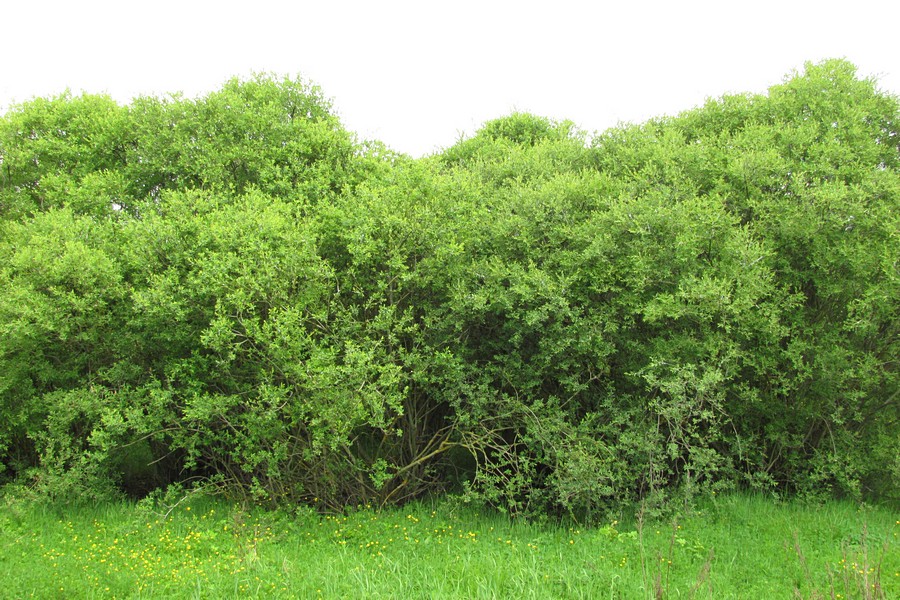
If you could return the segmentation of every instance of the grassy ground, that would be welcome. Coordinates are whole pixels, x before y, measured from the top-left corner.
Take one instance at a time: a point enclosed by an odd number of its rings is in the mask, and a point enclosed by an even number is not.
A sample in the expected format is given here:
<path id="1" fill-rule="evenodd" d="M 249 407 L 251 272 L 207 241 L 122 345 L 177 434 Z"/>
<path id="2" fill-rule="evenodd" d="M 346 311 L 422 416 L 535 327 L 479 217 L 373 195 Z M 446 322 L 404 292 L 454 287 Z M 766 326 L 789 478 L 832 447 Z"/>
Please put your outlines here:
<path id="1" fill-rule="evenodd" d="M 740 495 L 708 499 L 689 515 L 660 521 L 624 516 L 605 525 L 588 529 L 514 522 L 500 515 L 442 504 L 420 504 L 383 512 L 365 509 L 342 516 L 321 517 L 305 512 L 291 516 L 244 509 L 207 498 L 187 499 L 165 515 L 131 504 L 71 509 L 30 504 L 9 495 L 0 499 L 0 598 L 481 598 L 900 598 L 900 515 L 888 510 L 841 503 L 813 505 Z"/>

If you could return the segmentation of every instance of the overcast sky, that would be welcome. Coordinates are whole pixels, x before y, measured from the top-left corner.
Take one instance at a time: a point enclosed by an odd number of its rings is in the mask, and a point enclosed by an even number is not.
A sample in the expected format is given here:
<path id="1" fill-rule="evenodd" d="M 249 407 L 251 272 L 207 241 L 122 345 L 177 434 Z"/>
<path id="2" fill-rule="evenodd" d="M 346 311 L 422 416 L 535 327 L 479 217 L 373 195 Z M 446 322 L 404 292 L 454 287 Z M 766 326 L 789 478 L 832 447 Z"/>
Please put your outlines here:
<path id="1" fill-rule="evenodd" d="M 0 15 L 0 112 L 17 102 L 64 91 L 106 93 L 126 104 L 133 95 L 182 92 L 191 97 L 219 88 L 226 79 L 262 71 L 307 78 L 320 85 L 346 126 L 364 138 L 380 139 L 396 150 L 419 156 L 450 145 L 488 120 L 519 110 L 572 121 L 587 131 L 601 131 L 622 121 L 638 122 L 662 114 L 674 114 L 729 92 L 761 92 L 807 62 L 842 56 L 857 64 L 861 75 L 878 77 L 881 89 L 900 94 L 900 52 L 896 35 L 900 14 L 899 0 L 614 1 L 526 1 L 457 0 L 452 2 L 320 0 L 316 2 L 161 0 L 139 2 L 90 0 L 71 1 L 1 0 Z"/>

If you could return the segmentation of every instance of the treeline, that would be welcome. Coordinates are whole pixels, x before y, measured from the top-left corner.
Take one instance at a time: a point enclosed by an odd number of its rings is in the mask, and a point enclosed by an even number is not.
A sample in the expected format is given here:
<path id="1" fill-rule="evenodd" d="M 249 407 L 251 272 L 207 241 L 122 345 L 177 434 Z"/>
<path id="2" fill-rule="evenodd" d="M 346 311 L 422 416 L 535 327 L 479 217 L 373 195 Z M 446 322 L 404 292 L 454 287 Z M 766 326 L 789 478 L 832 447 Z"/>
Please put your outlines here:
<path id="1" fill-rule="evenodd" d="M 59 499 L 141 494 L 178 482 L 204 481 L 235 495 L 273 504 L 390 504 L 449 489 L 518 513 L 590 515 L 619 503 L 730 488 L 900 501 L 900 105 L 844 61 L 827 61 L 792 76 L 763 95 L 725 96 L 680 116 L 621 126 L 591 138 L 571 124 L 519 113 L 487 123 L 477 134 L 434 156 L 414 160 L 373 143 L 360 144 L 337 120 L 320 92 L 302 81 L 264 76 L 230 82 L 206 98 L 139 98 L 124 107 L 103 96 L 65 94 L 15 106 L 0 121 L 0 477 Z"/>

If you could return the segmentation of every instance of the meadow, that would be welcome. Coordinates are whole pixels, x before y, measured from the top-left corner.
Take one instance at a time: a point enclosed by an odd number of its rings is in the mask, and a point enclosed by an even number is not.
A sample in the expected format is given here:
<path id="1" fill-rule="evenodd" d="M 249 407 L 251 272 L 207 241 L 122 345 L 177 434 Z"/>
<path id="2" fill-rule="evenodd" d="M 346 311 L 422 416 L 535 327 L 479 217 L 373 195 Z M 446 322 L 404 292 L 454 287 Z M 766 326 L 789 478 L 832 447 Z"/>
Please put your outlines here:
<path id="1" fill-rule="evenodd" d="M 342 514 L 320 515 L 304 509 L 294 513 L 265 511 L 207 497 L 187 497 L 178 503 L 112 503 L 100 506 L 67 507 L 25 502 L 20 496 L 7 495 L 0 508 L 0 598 L 718 598 L 900 598 L 900 514 L 887 509 L 836 501 L 816 503 L 740 494 L 711 497 L 679 515 L 650 518 L 628 510 L 599 526 L 584 528 L 575 523 L 529 522 L 444 499 L 434 504 L 423 502 L 382 510 L 364 506 Z"/>

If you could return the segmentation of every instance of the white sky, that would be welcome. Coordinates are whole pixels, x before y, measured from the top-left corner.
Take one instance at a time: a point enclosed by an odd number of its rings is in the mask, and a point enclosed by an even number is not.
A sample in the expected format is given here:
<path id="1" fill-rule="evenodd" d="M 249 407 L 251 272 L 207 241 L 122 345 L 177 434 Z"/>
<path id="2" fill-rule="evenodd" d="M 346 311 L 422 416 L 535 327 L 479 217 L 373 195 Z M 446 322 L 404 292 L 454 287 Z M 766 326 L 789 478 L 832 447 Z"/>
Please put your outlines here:
<path id="1" fill-rule="evenodd" d="M 124 104 L 134 95 L 183 92 L 190 97 L 217 89 L 227 78 L 265 71 L 307 78 L 320 85 L 346 126 L 364 138 L 380 139 L 393 148 L 417 156 L 441 149 L 474 132 L 483 122 L 519 110 L 572 121 L 587 131 L 603 130 L 622 121 L 637 121 L 690 108 L 728 92 L 761 92 L 807 61 L 839 56 L 854 61 L 863 76 L 876 76 L 884 90 L 900 94 L 900 47 L 897 40 L 900 0 L 785 0 L 553 1 L 457 0 L 452 2 L 319 0 L 314 2 L 170 0 L 82 0 L 76 1 L 0 0 L 0 112 L 14 102 L 70 90 L 108 93 Z"/>

